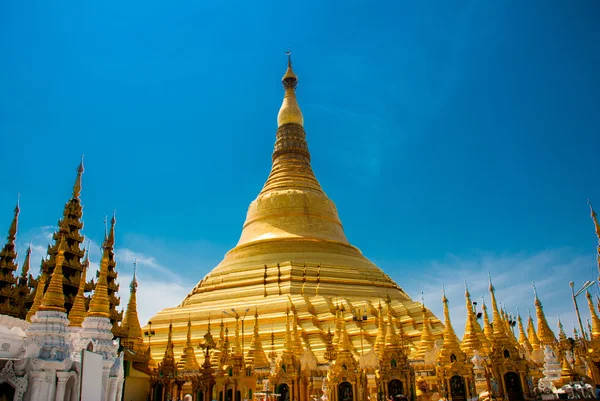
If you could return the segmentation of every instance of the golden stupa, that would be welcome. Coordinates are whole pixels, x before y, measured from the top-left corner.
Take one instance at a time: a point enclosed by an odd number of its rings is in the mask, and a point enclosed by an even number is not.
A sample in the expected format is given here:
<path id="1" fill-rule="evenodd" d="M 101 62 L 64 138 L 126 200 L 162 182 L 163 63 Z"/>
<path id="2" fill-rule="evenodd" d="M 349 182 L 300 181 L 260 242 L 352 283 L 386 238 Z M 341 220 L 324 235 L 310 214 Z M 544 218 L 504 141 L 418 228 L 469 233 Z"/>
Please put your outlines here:
<path id="1" fill-rule="evenodd" d="M 230 332 L 239 331 L 244 354 L 249 350 L 253 339 L 254 314 L 257 309 L 261 340 L 266 352 L 281 354 L 285 338 L 287 309 L 293 316 L 303 349 L 311 351 L 319 362 L 323 362 L 328 330 L 336 330 L 336 312 L 345 318 L 351 351 L 355 353 L 367 352 L 374 347 L 378 331 L 378 308 L 390 302 L 392 313 L 415 350 L 421 338 L 424 315 L 422 305 L 412 300 L 395 282 L 348 241 L 334 204 L 323 191 L 312 170 L 302 114 L 294 92 L 298 81 L 288 56 L 288 67 L 282 81 L 285 91 L 283 102 L 278 114 L 278 126 L 269 177 L 255 200 L 250 204 L 239 241 L 225 256 L 222 262 L 200 281 L 177 307 L 163 309 L 150 320 L 156 334 L 151 340 L 153 358 L 160 360 L 167 345 L 170 323 L 173 328 L 172 339 L 176 356 L 180 357 L 186 345 L 188 318 L 192 326 L 192 342 L 197 345 L 202 342 L 211 318 L 214 327 L 223 322 Z M 438 318 L 428 312 L 431 331 L 435 338 L 441 338 L 443 326 Z"/>

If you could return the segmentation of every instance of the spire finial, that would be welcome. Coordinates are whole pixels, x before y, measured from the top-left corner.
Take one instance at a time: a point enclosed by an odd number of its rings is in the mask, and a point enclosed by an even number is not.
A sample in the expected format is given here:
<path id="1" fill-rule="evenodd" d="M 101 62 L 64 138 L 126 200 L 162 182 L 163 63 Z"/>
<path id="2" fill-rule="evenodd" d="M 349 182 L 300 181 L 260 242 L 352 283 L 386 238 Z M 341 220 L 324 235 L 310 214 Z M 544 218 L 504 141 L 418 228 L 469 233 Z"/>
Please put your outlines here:
<path id="1" fill-rule="evenodd" d="M 491 292 L 495 292 L 493 291 L 495 290 L 492 283 L 491 274 L 492 273 L 488 272 L 489 291 Z"/>
<path id="2" fill-rule="evenodd" d="M 104 242 L 105 240 L 105 243 L 108 238 L 108 224 L 107 215 L 104 216 L 104 220 L 103 222 L 105 227 L 105 231 Z"/>
<path id="3" fill-rule="evenodd" d="M 84 171 L 84 163 L 83 165 L 84 158 L 83 154 L 82 154 L 80 163 L 77 169 L 77 177 L 75 181 L 75 183 L 73 187 L 73 198 L 79 198 L 82 188 L 82 175 Z"/>
<path id="4" fill-rule="evenodd" d="M 18 227 L 18 218 L 20 211 L 19 203 L 20 201 L 20 193 L 19 195 L 18 193 L 17 198 L 16 206 L 15 206 L 13 219 L 10 226 L 7 239 L 10 243 L 14 243 L 14 242 L 16 238 Z"/>
<path id="5" fill-rule="evenodd" d="M 64 253 L 65 254 L 66 243 L 64 236 L 62 236 L 58 247 L 58 253 L 56 257 L 56 265 L 51 275 L 50 282 L 42 300 L 39 310 L 65 312 L 64 303 L 65 303 L 63 285 L 63 280 L 62 265 L 65 259 Z"/>
<path id="6" fill-rule="evenodd" d="M 425 308 L 424 301 L 424 293 L 422 289 L 421 292 L 421 300 L 422 308 Z"/>
<path id="7" fill-rule="evenodd" d="M 108 249 L 105 248 L 103 254 L 101 261 L 98 281 L 93 295 L 90 301 L 87 316 L 91 316 L 108 318 L 110 311 L 110 305 L 108 297 L 107 282 L 108 265 L 109 263 Z"/>
<path id="8" fill-rule="evenodd" d="M 137 267 L 137 263 L 138 257 L 134 258 L 133 267 L 133 277 L 131 282 L 130 287 L 131 292 L 135 292 L 137 288 L 138 285 L 136 277 Z"/>
<path id="9" fill-rule="evenodd" d="M 532 280 L 532 287 L 534 295 L 534 298 L 537 302 L 538 298 L 536 287 L 534 282 Z"/>
<path id="10" fill-rule="evenodd" d="M 282 79 L 282 83 L 285 90 L 284 99 L 278 115 L 278 126 L 280 127 L 286 124 L 295 124 L 303 126 L 303 116 L 296 99 L 295 88 L 297 87 L 298 79 L 292 68 L 291 55 L 291 51 L 285 52 L 288 57 L 288 64 L 287 69 Z"/>

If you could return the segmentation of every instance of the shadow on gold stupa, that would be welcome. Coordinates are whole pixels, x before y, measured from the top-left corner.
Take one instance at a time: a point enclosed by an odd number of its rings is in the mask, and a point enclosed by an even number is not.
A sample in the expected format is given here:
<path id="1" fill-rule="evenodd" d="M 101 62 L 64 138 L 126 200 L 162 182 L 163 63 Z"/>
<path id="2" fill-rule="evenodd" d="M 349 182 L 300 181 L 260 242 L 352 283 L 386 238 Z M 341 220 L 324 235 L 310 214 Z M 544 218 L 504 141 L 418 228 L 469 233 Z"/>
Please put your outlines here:
<path id="1" fill-rule="evenodd" d="M 274 350 L 279 354 L 283 347 L 287 309 L 292 312 L 303 347 L 312 351 L 319 362 L 323 362 L 327 331 L 336 329 L 335 319 L 336 307 L 344 310 L 346 326 L 354 352 L 369 351 L 374 345 L 378 330 L 377 319 L 379 306 L 390 302 L 393 316 L 401 323 L 405 334 L 417 346 L 423 325 L 422 305 L 413 301 L 397 284 L 347 240 L 335 206 L 323 191 L 312 170 L 302 115 L 295 93 L 297 78 L 288 60 L 288 68 L 282 80 L 285 91 L 283 102 L 278 115 L 278 124 L 270 174 L 258 197 L 250 204 L 239 242 L 224 258 L 185 298 L 179 306 L 164 309 L 151 319 L 152 327 L 156 334 L 152 339 L 152 352 L 155 359 L 160 360 L 167 344 L 168 326 L 172 321 L 174 350 L 177 358 L 181 355 L 186 341 L 187 323 L 191 319 L 193 344 L 199 344 L 211 318 L 213 334 L 217 334 L 221 321 L 232 333 L 236 324 L 234 316 L 237 312 L 242 318 L 248 309 L 242 341 L 247 352 L 252 340 L 255 310 L 258 310 L 258 322 L 263 346 L 267 352 Z M 428 312 L 433 335 L 440 339 L 443 327 L 440 320 Z M 353 314 L 367 319 L 361 326 L 353 320 Z"/>

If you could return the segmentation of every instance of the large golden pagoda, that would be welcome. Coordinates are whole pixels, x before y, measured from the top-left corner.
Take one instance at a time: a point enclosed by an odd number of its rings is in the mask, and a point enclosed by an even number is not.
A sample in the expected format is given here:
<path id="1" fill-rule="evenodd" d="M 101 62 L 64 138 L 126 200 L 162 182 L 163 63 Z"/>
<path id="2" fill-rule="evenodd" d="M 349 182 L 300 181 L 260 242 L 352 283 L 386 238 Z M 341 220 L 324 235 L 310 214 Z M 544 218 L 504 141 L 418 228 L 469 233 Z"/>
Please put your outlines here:
<path id="1" fill-rule="evenodd" d="M 328 330 L 336 327 L 336 312 L 345 320 L 351 350 L 355 355 L 373 349 L 378 331 L 378 305 L 389 300 L 393 315 L 415 349 L 419 342 L 423 325 L 422 306 L 410 298 L 395 282 L 348 241 L 334 203 L 327 196 L 313 173 L 303 122 L 303 116 L 297 101 L 295 91 L 298 79 L 288 58 L 288 67 L 282 81 L 285 92 L 283 102 L 278 115 L 278 124 L 270 174 L 257 198 L 250 204 L 239 242 L 207 276 L 199 282 L 178 306 L 164 309 L 151 319 L 156 335 L 152 339 L 153 358 L 160 359 L 167 345 L 170 323 L 176 357 L 180 356 L 187 340 L 188 317 L 193 325 L 192 342 L 198 344 L 207 329 L 210 315 L 222 314 L 226 326 L 231 330 L 237 327 L 236 320 L 244 318 L 246 309 L 257 310 L 261 340 L 267 344 L 274 331 L 274 350 L 280 355 L 284 345 L 287 309 L 291 307 L 293 311 L 302 347 L 312 352 L 319 362 L 324 362 Z M 251 313 L 246 320 L 244 333 L 240 333 L 245 354 L 253 341 L 253 321 Z M 443 327 L 439 319 L 430 314 L 429 320 L 433 337 L 441 338 Z M 358 313 L 362 319 L 352 319 Z"/>

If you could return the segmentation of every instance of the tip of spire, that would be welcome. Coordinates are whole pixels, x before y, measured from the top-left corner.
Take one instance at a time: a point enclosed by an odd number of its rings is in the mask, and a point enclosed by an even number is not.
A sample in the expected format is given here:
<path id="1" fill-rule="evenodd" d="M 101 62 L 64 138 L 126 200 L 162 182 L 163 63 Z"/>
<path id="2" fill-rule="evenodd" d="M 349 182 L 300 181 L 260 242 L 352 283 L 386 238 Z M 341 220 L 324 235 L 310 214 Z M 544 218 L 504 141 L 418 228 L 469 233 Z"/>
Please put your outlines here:
<path id="1" fill-rule="evenodd" d="M 488 272 L 489 291 L 492 292 L 494 292 L 494 287 L 492 283 L 491 274 L 492 273 Z"/>
<path id="2" fill-rule="evenodd" d="M 17 216 L 20 211 L 20 193 L 18 193 L 17 196 L 17 200 L 16 205 L 14 211 Z"/>
<path id="3" fill-rule="evenodd" d="M 291 50 L 289 48 L 288 50 L 285 54 L 287 55 L 288 60 L 286 73 L 284 75 L 282 79 L 282 84 L 283 82 L 284 87 L 289 88 L 287 87 L 295 88 L 297 85 L 297 77 L 292 68 L 291 54 Z"/>
<path id="4" fill-rule="evenodd" d="M 84 156 L 82 153 L 80 163 L 77 170 L 79 173 L 83 173 L 84 169 Z"/>
<path id="5" fill-rule="evenodd" d="M 536 287 L 534 282 L 532 280 L 532 287 L 534 295 L 534 299 L 537 300 L 538 298 Z"/>

